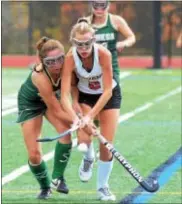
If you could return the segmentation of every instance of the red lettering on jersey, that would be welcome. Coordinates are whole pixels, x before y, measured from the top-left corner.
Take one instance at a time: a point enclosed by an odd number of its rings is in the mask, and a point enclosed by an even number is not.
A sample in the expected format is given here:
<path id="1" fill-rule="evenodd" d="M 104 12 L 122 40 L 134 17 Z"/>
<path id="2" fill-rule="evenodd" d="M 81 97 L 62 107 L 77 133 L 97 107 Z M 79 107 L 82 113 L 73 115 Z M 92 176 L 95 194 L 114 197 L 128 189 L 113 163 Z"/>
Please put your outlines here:
<path id="1" fill-rule="evenodd" d="M 98 81 L 90 81 L 89 84 L 89 88 L 93 90 L 96 90 L 101 88 L 100 82 Z"/>

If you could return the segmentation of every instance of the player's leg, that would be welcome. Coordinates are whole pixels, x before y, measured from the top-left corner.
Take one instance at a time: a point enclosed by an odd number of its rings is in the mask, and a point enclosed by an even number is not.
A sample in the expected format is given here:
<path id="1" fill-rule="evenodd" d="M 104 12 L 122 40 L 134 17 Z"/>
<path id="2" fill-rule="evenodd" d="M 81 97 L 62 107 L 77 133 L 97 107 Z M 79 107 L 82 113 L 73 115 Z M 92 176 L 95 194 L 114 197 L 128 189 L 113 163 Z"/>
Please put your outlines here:
<path id="1" fill-rule="evenodd" d="M 83 158 L 81 162 L 81 164 L 79 168 L 79 176 L 81 181 L 86 182 L 92 177 L 92 172 L 94 160 L 95 156 L 93 144 L 91 140 L 91 137 L 82 129 L 81 128 L 78 132 L 78 139 L 79 143 L 85 142 L 84 143 L 88 144 L 88 148 L 87 152 L 84 153 Z M 86 115 L 91 109 L 91 107 L 87 105 L 82 103 L 80 105 L 82 109 L 83 114 Z"/>
<path id="2" fill-rule="evenodd" d="M 97 188 L 99 199 L 104 200 L 115 200 L 115 196 L 109 191 L 109 187 L 108 183 L 109 179 L 113 166 L 113 159 L 112 155 L 106 148 L 103 144 L 100 144 L 100 158 L 98 161 L 97 180 Z M 106 139 L 112 143 L 115 133 L 117 127 L 117 123 L 119 115 L 119 109 L 106 109 L 108 110 L 103 110 L 100 114 L 100 125 L 101 133 Z"/>
<path id="3" fill-rule="evenodd" d="M 59 192 L 67 194 L 69 191 L 68 186 L 67 188 L 66 182 L 64 177 L 64 173 L 70 157 L 72 144 L 71 141 L 71 135 L 68 135 L 58 140 L 55 147 L 54 160 L 54 162 L 52 176 L 52 184 L 51 186 L 57 190 Z M 47 110 L 45 115 L 47 119 L 55 128 L 58 133 L 61 133 L 70 128 L 70 125 L 54 117 L 54 116 L 50 110 Z"/>
<path id="4" fill-rule="evenodd" d="M 41 191 L 37 198 L 42 199 L 46 199 L 50 196 L 51 192 L 50 187 L 50 178 L 48 174 L 48 170 L 45 162 L 43 161 L 42 156 L 41 148 L 41 144 L 36 142 L 36 139 L 40 136 L 42 124 L 42 115 L 40 115 L 30 120 L 28 120 L 22 123 L 21 126 L 24 138 L 24 139 L 28 153 L 28 163 L 31 171 L 40 185 Z"/>

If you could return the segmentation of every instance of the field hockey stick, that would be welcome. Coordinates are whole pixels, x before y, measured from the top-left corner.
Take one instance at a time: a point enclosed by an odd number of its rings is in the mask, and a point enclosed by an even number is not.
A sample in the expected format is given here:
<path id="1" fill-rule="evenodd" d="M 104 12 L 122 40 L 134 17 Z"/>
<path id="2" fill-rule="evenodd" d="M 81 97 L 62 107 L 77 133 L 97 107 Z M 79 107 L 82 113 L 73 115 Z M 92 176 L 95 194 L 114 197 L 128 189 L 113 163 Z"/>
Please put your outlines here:
<path id="1" fill-rule="evenodd" d="M 58 135 L 60 136 L 52 137 L 42 138 L 35 140 L 38 142 L 51 142 L 55 140 L 57 140 L 69 134 L 70 134 L 79 128 L 79 125 L 75 125 L 77 126 L 74 126 L 71 128 L 60 134 Z"/>
<path id="2" fill-rule="evenodd" d="M 155 192 L 159 189 L 159 185 L 157 181 L 158 180 L 153 179 L 149 182 L 151 182 L 150 184 L 143 179 L 142 177 L 122 155 L 115 149 L 113 145 L 106 140 L 100 133 L 96 133 L 95 136 L 98 137 L 98 138 L 102 144 L 106 145 L 105 146 L 113 155 L 119 162 L 128 172 L 139 184 L 140 185 L 147 191 L 153 193 L 151 192 Z"/>
<path id="3" fill-rule="evenodd" d="M 60 136 L 52 137 L 44 138 L 40 138 L 35 141 L 39 142 L 51 142 L 55 140 L 57 140 L 69 134 L 70 134 L 79 128 L 81 124 L 79 122 L 77 125 L 73 125 L 71 128 L 60 134 L 58 135 Z M 83 116 L 79 113 L 77 113 L 77 116 L 80 118 Z"/>

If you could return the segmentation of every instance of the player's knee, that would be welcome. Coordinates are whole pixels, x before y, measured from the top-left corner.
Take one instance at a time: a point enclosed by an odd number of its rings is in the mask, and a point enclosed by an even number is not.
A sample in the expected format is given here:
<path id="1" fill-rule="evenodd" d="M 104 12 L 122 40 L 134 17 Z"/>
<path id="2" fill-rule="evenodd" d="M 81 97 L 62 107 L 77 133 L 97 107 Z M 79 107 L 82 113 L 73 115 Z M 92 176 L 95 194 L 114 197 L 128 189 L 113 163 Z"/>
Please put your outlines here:
<path id="1" fill-rule="evenodd" d="M 70 133 L 69 135 L 68 135 L 64 137 L 59 139 L 59 142 L 65 144 L 70 144 L 72 142 Z"/>
<path id="2" fill-rule="evenodd" d="M 110 161 L 112 158 L 112 154 L 106 147 L 101 145 L 100 148 L 100 160 L 105 161 Z"/>
<path id="3" fill-rule="evenodd" d="M 78 134 L 77 138 L 78 136 L 78 143 L 80 144 L 81 143 L 85 143 L 89 145 L 90 144 L 92 140 L 92 136 L 91 136 L 87 134 L 86 133 L 85 131 L 81 130 L 79 130 Z"/>
<path id="4" fill-rule="evenodd" d="M 33 164 L 40 164 L 41 160 L 41 154 L 39 150 L 33 149 L 35 150 L 31 150 L 29 153 L 29 161 Z"/>

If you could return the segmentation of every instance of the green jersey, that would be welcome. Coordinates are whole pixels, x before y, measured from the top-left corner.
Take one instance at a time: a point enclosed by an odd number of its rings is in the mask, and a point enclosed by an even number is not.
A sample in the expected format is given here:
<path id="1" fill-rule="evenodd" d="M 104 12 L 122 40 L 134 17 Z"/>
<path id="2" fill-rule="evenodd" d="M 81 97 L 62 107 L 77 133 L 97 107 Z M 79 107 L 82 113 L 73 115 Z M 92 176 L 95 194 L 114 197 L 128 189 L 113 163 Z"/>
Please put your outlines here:
<path id="1" fill-rule="evenodd" d="M 46 105 L 42 99 L 40 95 L 39 91 L 32 81 L 32 72 L 31 72 L 26 80 L 22 85 L 18 93 L 18 116 L 19 114 L 17 122 L 23 122 L 29 119 L 36 117 L 36 116 L 41 114 L 44 113 L 47 108 Z M 46 69 L 44 69 L 46 74 L 49 78 L 52 84 L 53 91 L 55 92 L 55 96 L 58 98 L 60 98 L 60 80 L 59 78 L 56 84 L 55 84 L 49 74 Z"/>
<path id="2" fill-rule="evenodd" d="M 118 32 L 113 26 L 111 22 L 111 16 L 109 13 L 107 19 L 106 24 L 101 27 L 100 26 L 96 27 L 94 24 L 93 27 L 96 31 L 95 35 L 96 39 L 96 42 L 105 46 L 111 52 L 112 56 L 112 64 L 114 77 L 117 79 L 119 79 L 119 74 L 120 72 L 118 64 L 118 56 L 116 48 L 116 44 L 118 40 Z"/>

